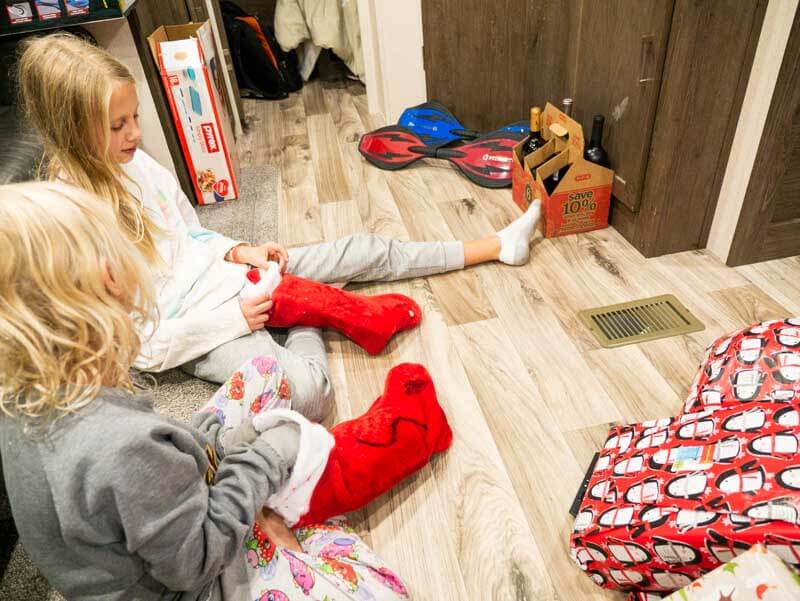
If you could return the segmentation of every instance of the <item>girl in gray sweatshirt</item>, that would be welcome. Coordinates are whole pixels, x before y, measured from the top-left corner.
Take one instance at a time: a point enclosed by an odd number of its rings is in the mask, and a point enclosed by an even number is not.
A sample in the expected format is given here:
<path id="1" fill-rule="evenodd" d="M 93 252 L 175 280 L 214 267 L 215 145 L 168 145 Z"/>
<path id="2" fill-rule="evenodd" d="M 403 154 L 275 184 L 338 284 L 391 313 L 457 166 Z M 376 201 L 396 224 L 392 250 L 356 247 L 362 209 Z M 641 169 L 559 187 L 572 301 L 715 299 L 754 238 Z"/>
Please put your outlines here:
<path id="1" fill-rule="evenodd" d="M 51 583 L 70 599 L 212 599 L 219 593 L 219 576 L 235 554 L 267 496 L 284 482 L 297 454 L 297 427 L 284 423 L 253 438 L 251 444 L 222 445 L 218 415 L 202 413 L 191 426 L 156 416 L 148 399 L 135 393 L 129 369 L 139 350 L 135 321 L 146 315 L 153 297 L 150 283 L 139 279 L 146 271 L 136 247 L 120 234 L 111 207 L 88 193 L 59 184 L 41 183 L 0 187 L 0 357 L 0 456 L 13 514 L 23 545 Z"/>
<path id="2" fill-rule="evenodd" d="M 13 514 L 23 545 L 50 582 L 70 600 L 220 599 L 226 574 L 242 572 L 230 568 L 267 497 L 285 482 L 297 455 L 299 431 L 294 423 L 280 422 L 259 435 L 246 423 L 240 431 L 227 429 L 222 437 L 220 416 L 214 412 L 199 413 L 190 426 L 155 415 L 150 399 L 135 392 L 129 369 L 139 350 L 137 329 L 150 313 L 153 295 L 150 283 L 140 279 L 147 271 L 135 246 L 119 233 L 111 207 L 85 191 L 53 183 L 30 183 L 0 187 L 0 384 L 0 456 Z"/>
<path id="3" fill-rule="evenodd" d="M 313 425 L 288 408 L 289 391 L 284 372 L 273 358 L 255 357 L 235 373 L 189 425 L 155 414 L 150 398 L 136 392 L 129 370 L 139 351 L 139 329 L 152 313 L 153 292 L 138 250 L 119 232 L 111 206 L 87 192 L 58 183 L 28 183 L 0 187 L 0 377 L 0 459 L 13 514 L 24 547 L 52 585 L 70 600 L 210 600 L 263 601 L 372 599 L 382 601 L 408 597 L 404 585 L 360 539 L 338 520 L 293 531 L 256 517 L 271 496 L 292 487 L 289 477 L 297 459 L 300 434 Z M 246 415 L 270 409 L 270 425 L 258 433 Z M 266 535 L 278 532 L 286 546 L 279 547 Z"/>

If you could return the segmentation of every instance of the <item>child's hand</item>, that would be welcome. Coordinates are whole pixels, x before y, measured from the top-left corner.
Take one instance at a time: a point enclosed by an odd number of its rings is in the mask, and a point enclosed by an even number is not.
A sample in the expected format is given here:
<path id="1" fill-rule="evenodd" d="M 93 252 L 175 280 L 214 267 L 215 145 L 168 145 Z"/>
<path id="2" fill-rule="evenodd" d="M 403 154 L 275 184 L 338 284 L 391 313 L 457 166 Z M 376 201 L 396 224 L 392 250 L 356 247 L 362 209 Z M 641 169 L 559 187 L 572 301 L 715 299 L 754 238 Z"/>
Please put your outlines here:
<path id="1" fill-rule="evenodd" d="M 284 460 L 290 466 L 294 466 L 297 460 L 297 456 L 299 451 L 300 433 L 300 427 L 298 423 L 287 421 L 280 421 L 279 423 L 260 433 L 260 437 L 268 443 Z"/>
<path id="2" fill-rule="evenodd" d="M 239 247 L 237 250 L 237 262 L 243 263 L 247 263 L 253 266 L 266 269 L 269 261 L 277 262 L 281 273 L 285 272 L 288 259 L 288 254 L 285 248 L 281 245 L 274 242 L 269 242 L 259 246 L 251 247 Z"/>
<path id="3" fill-rule="evenodd" d="M 249 298 L 244 298 L 239 300 L 241 309 L 251 331 L 255 331 L 264 328 L 269 319 L 269 312 L 273 305 L 270 294 L 265 294 Z"/>
<path id="4" fill-rule="evenodd" d="M 284 547 L 297 552 L 304 552 L 293 532 L 285 523 L 282 517 L 269 508 L 264 507 L 256 517 L 256 521 L 261 529 L 273 543 L 280 547 Z"/>
<path id="5" fill-rule="evenodd" d="M 252 418 L 248 418 L 240 424 L 232 428 L 225 429 L 220 436 L 220 443 L 225 454 L 237 444 L 252 444 L 258 438 L 259 434 L 253 426 Z"/>

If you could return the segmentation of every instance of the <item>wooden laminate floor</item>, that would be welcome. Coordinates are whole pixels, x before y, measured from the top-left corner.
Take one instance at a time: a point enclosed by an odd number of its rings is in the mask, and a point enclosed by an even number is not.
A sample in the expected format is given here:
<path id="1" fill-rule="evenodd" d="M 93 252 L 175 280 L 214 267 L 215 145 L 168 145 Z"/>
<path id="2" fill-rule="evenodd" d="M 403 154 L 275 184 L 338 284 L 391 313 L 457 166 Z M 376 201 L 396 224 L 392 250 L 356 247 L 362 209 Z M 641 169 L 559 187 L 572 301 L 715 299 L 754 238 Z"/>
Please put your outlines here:
<path id="1" fill-rule="evenodd" d="M 613 229 L 548 240 L 537 238 L 529 265 L 518 267 L 491 264 L 441 276 L 362 287 L 365 292 L 395 291 L 411 295 L 426 311 L 420 328 L 397 337 L 382 356 L 372 357 L 335 333 L 328 335 L 331 367 L 337 391 L 336 421 L 358 415 L 379 395 L 387 369 L 403 361 L 422 362 L 430 371 L 456 436 L 452 447 L 417 475 L 354 517 L 355 525 L 408 582 L 413 598 L 435 601 L 460 600 L 618 599 L 622 596 L 598 589 L 570 560 L 567 547 L 571 521 L 567 511 L 593 452 L 601 445 L 609 424 L 677 414 L 706 344 L 719 335 L 758 320 L 800 314 L 800 257 L 731 269 L 703 250 L 646 260 Z M 427 161 L 394 173 L 369 166 L 356 151 L 360 134 L 384 124 L 380 116 L 369 115 L 363 86 L 337 79 L 311 82 L 301 92 L 279 102 L 245 101 L 250 130 L 239 146 L 243 164 L 269 163 L 281 168 L 280 241 L 289 246 L 318 242 L 364 231 L 401 239 L 464 239 L 481 237 L 503 227 L 519 214 L 509 191 L 478 188 L 444 162 Z M 579 309 L 672 292 L 707 326 L 703 332 L 612 350 L 601 349 L 575 316 Z"/>

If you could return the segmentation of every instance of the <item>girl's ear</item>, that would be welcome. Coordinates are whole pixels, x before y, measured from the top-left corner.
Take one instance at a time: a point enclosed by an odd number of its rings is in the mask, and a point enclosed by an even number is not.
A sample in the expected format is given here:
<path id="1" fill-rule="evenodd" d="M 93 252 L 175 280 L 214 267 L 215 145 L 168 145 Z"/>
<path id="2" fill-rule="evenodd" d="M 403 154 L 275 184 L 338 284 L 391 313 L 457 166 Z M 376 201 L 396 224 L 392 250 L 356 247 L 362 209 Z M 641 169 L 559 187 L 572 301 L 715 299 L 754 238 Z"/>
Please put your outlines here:
<path id="1" fill-rule="evenodd" d="M 116 282 L 106 257 L 100 257 L 100 266 L 103 276 L 104 285 L 110 295 L 119 300 L 123 299 L 124 292 Z"/>

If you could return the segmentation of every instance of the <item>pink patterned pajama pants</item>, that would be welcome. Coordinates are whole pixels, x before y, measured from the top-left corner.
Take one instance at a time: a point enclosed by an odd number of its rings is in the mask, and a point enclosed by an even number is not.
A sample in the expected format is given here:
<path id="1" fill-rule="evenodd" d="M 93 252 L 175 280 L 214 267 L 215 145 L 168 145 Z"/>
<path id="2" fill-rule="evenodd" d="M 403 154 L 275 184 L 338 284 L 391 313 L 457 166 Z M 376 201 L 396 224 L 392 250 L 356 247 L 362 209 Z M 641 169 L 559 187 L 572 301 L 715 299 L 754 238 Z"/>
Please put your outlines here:
<path id="1" fill-rule="evenodd" d="M 236 559 L 222 577 L 224 601 L 397 601 L 408 598 L 407 590 L 398 576 L 386 567 L 382 559 L 364 543 L 348 525 L 342 516 L 323 523 L 293 530 L 303 552 L 297 552 L 274 545 L 255 523 L 250 530 Z M 231 375 L 202 410 L 219 414 L 225 428 L 233 428 L 249 416 L 275 408 L 291 406 L 288 381 L 276 360 L 268 357 L 256 357 L 244 364 Z"/>

